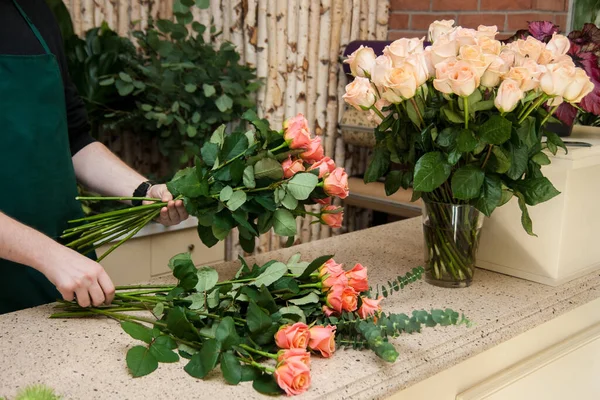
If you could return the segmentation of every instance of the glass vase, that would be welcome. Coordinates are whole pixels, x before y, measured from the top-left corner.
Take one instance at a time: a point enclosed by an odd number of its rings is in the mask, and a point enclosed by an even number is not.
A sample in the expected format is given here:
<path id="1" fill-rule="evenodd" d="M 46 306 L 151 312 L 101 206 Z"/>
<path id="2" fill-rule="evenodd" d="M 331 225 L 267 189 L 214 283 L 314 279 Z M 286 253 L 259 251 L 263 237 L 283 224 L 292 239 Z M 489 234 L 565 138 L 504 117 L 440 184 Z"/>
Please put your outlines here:
<path id="1" fill-rule="evenodd" d="M 425 247 L 425 280 L 432 285 L 451 288 L 457 288 L 468 287 L 472 283 L 480 234 L 484 216 L 479 210 L 472 206 L 433 202 L 423 202 L 422 218 Z"/>

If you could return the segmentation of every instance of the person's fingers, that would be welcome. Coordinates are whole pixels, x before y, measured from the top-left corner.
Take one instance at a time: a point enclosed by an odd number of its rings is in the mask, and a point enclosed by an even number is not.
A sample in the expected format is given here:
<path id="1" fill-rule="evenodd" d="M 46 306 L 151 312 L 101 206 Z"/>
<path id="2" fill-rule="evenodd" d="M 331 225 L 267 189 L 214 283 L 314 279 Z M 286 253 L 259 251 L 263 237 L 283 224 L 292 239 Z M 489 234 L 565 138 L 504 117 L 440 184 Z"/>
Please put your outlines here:
<path id="1" fill-rule="evenodd" d="M 73 301 L 75 297 L 75 294 L 73 290 L 69 288 L 64 288 L 66 289 L 59 289 L 59 291 L 65 301 Z"/>
<path id="2" fill-rule="evenodd" d="M 90 298 L 87 287 L 80 286 L 75 291 L 78 304 L 82 307 L 89 307 L 91 303 Z"/>
<path id="3" fill-rule="evenodd" d="M 179 218 L 179 214 L 175 206 L 175 202 L 174 201 L 170 201 L 167 206 L 168 210 L 169 219 L 169 223 L 174 224 L 180 223 Z"/>
<path id="4" fill-rule="evenodd" d="M 180 221 L 186 220 L 189 216 L 182 200 L 178 200 L 175 202 L 175 206 L 179 216 Z"/>
<path id="5" fill-rule="evenodd" d="M 102 271 L 99 275 L 98 282 L 104 294 L 105 298 L 105 304 L 109 304 L 113 301 L 115 292 L 115 288 L 110 278 L 106 272 Z"/>
<path id="6" fill-rule="evenodd" d="M 89 295 L 91 299 L 91 304 L 96 307 L 97 307 L 101 305 L 105 302 L 105 297 L 103 291 L 98 282 L 94 282 L 88 289 Z"/>

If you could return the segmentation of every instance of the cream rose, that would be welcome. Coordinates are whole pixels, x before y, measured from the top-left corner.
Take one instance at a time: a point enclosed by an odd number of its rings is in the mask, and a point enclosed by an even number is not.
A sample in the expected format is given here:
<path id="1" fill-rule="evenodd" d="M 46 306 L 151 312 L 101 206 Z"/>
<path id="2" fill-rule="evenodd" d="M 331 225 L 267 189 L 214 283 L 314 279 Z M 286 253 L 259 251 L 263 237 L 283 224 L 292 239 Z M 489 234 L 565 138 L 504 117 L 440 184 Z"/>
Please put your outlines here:
<path id="1" fill-rule="evenodd" d="M 484 38 L 494 39 L 496 36 L 498 32 L 498 30 L 497 26 L 491 26 L 479 25 L 477 29 L 476 37 L 480 40 Z"/>
<path id="2" fill-rule="evenodd" d="M 466 97 L 472 94 L 480 84 L 480 79 L 478 74 L 474 67 L 469 62 L 463 61 L 458 61 L 451 70 L 449 76 L 450 84 L 454 93 L 461 97 Z"/>
<path id="3" fill-rule="evenodd" d="M 512 111 L 523 97 L 523 91 L 519 87 L 519 83 L 511 79 L 505 79 L 500 85 L 494 101 L 496 108 L 502 112 L 508 112 Z"/>
<path id="4" fill-rule="evenodd" d="M 543 49 L 537 61 L 538 64 L 544 65 L 548 64 L 553 61 L 553 56 L 552 52 L 546 49 Z"/>
<path id="5" fill-rule="evenodd" d="M 509 68 L 504 60 L 500 56 L 496 56 L 494 60 L 488 67 L 481 78 L 481 85 L 490 88 L 498 86 L 500 82 L 502 76 L 507 73 Z"/>
<path id="6" fill-rule="evenodd" d="M 481 49 L 481 52 L 485 54 L 495 55 L 499 55 L 502 47 L 502 43 L 498 40 L 492 39 L 486 36 L 478 38 L 478 44 Z"/>
<path id="7" fill-rule="evenodd" d="M 384 87 L 387 80 L 387 78 L 393 67 L 391 58 L 385 55 L 382 55 L 377 57 L 371 71 L 371 80 L 377 87 L 382 88 Z"/>
<path id="8" fill-rule="evenodd" d="M 428 33 L 428 40 L 433 43 L 434 43 L 442 36 L 446 34 L 452 30 L 455 20 L 439 20 L 434 22 L 429 26 Z"/>
<path id="9" fill-rule="evenodd" d="M 443 93 L 449 94 L 453 93 L 452 86 L 449 77 L 451 72 L 458 61 L 455 57 L 452 57 L 443 62 L 436 65 L 435 70 L 435 78 L 433 82 L 435 88 Z"/>
<path id="10" fill-rule="evenodd" d="M 564 56 L 559 56 L 559 57 L 553 60 L 552 64 L 559 64 L 559 65 L 575 67 L 575 65 L 571 56 L 567 55 L 562 55 Z"/>
<path id="11" fill-rule="evenodd" d="M 457 56 L 459 47 L 457 41 L 451 40 L 444 36 L 441 36 L 430 48 L 432 65 L 435 67 L 438 63 L 442 62 L 450 58 Z"/>
<path id="12" fill-rule="evenodd" d="M 473 45 L 477 45 L 477 41 L 476 34 L 477 36 L 477 31 L 473 29 L 458 27 L 454 33 L 455 34 L 454 38 L 460 46 Z"/>
<path id="13" fill-rule="evenodd" d="M 410 38 L 412 39 L 402 38 L 393 42 L 388 46 L 384 47 L 383 54 L 388 56 L 392 61 L 394 66 L 402 64 L 406 58 L 413 54 L 423 52 L 423 43 L 424 39 Z"/>
<path id="14" fill-rule="evenodd" d="M 519 56 L 517 62 L 518 64 L 522 64 L 527 59 L 533 60 L 537 62 L 540 56 L 545 48 L 545 44 L 531 36 L 527 36 L 526 40 L 517 40 L 516 42 Z"/>
<path id="15" fill-rule="evenodd" d="M 505 63 L 507 70 L 511 67 L 515 65 L 516 55 L 516 53 L 508 48 L 504 48 L 503 50 L 502 48 L 500 55 L 499 55 Z"/>
<path id="16" fill-rule="evenodd" d="M 475 45 L 465 45 L 460 48 L 459 53 L 459 59 L 468 62 L 475 68 L 480 78 L 491 63 L 494 59 L 494 55 L 484 54 L 479 46 Z"/>
<path id="17" fill-rule="evenodd" d="M 413 69 L 417 87 L 422 85 L 430 78 L 429 69 L 428 63 L 424 53 L 415 53 L 408 57 L 406 61 L 409 64 L 413 67 Z"/>
<path id="18" fill-rule="evenodd" d="M 417 87 L 417 82 L 415 78 L 415 71 L 412 65 L 406 62 L 395 68 L 393 68 L 387 79 L 386 88 L 392 90 L 403 98 L 408 99 L 414 97 Z"/>
<path id="19" fill-rule="evenodd" d="M 531 90 L 535 88 L 539 85 L 539 81 L 535 80 L 531 72 L 528 68 L 524 67 L 512 67 L 504 77 L 504 79 L 509 79 L 517 83 L 521 91 L 527 91 Z"/>
<path id="20" fill-rule="evenodd" d="M 549 64 L 545 66 L 545 71 L 541 74 L 540 81 L 540 87 L 544 93 L 550 96 L 558 96 L 562 97 L 567 87 L 575 80 L 576 72 L 576 67 L 567 65 L 557 64 Z"/>
<path id="21" fill-rule="evenodd" d="M 351 83 L 346 86 L 343 98 L 348 104 L 354 107 L 358 110 L 362 110 L 363 108 L 370 108 L 376 101 L 376 97 L 371 83 L 368 78 L 360 77 L 356 77 Z"/>
<path id="22" fill-rule="evenodd" d="M 570 47 L 570 40 L 566 36 L 554 33 L 550 41 L 546 44 L 545 48 L 551 52 L 554 60 L 555 59 L 563 55 L 567 54 Z"/>
<path id="23" fill-rule="evenodd" d="M 351 73 L 356 77 L 363 77 L 371 75 L 371 69 L 375 61 L 376 56 L 372 48 L 368 47 L 361 46 L 351 54 L 344 62 L 350 65 Z"/>
<path id="24" fill-rule="evenodd" d="M 576 68 L 574 79 L 570 83 L 566 88 L 563 94 L 563 99 L 570 103 L 578 103 L 594 89 L 594 85 L 589 77 L 584 70 L 580 68 Z"/>

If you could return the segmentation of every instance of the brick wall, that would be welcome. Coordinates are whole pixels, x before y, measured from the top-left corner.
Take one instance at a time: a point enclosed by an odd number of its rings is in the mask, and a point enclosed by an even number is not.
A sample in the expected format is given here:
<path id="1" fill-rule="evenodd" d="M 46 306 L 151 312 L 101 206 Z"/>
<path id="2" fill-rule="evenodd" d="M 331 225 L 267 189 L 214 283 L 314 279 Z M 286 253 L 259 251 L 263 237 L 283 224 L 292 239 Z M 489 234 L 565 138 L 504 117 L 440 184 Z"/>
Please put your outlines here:
<path id="1" fill-rule="evenodd" d="M 429 24 L 435 20 L 448 19 L 454 19 L 458 25 L 470 28 L 475 28 L 480 25 L 497 25 L 500 33 L 499 38 L 511 36 L 517 29 L 525 29 L 529 20 L 549 20 L 565 29 L 569 4 L 569 0 L 391 0 L 388 39 L 393 40 L 402 37 L 421 37 L 426 35 Z"/>

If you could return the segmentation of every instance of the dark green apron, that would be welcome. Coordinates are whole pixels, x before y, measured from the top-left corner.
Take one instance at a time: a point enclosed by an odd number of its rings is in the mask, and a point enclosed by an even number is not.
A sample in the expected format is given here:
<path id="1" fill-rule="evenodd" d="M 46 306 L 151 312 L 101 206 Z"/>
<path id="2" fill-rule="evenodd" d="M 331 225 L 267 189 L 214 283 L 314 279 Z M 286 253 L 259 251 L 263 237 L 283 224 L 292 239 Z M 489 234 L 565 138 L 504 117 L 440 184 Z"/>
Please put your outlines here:
<path id="1" fill-rule="evenodd" d="M 0 186 L 2 190 L 0 197 L 0 211 L 7 215 L 56 239 L 67 226 L 67 221 L 82 216 L 81 207 L 75 199 L 77 192 L 76 182 L 69 145 L 64 88 L 59 65 L 38 30 L 17 3 L 13 0 L 15 5 L 44 49 L 44 55 L 0 55 Z M 61 297 L 55 286 L 40 273 L 32 268 L 0 259 L 0 314 L 52 302 Z"/>

